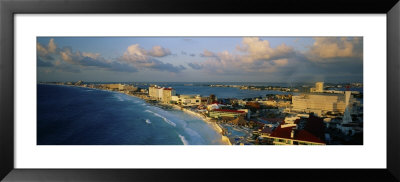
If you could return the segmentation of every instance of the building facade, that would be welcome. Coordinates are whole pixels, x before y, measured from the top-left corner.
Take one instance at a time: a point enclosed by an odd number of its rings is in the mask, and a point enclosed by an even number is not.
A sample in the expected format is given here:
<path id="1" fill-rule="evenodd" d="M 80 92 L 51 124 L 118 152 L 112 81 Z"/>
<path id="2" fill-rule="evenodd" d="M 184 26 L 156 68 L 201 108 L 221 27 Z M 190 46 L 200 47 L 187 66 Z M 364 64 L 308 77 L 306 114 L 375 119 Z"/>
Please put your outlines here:
<path id="1" fill-rule="evenodd" d="M 316 82 L 315 85 L 315 92 L 323 92 L 324 90 L 324 82 Z"/>
<path id="2" fill-rule="evenodd" d="M 284 127 L 280 126 L 274 130 L 270 135 L 263 135 L 268 142 L 269 143 L 275 145 L 326 145 L 326 143 L 317 137 L 313 135 L 309 132 L 305 130 L 297 130 L 296 127 L 291 126 L 289 127 Z"/>
<path id="3" fill-rule="evenodd" d="M 165 88 L 159 88 L 156 90 L 157 92 L 156 96 L 157 100 L 162 101 L 163 99 L 163 89 Z"/>
<path id="4" fill-rule="evenodd" d="M 302 94 L 304 95 L 293 96 L 292 99 L 292 111 L 299 112 L 310 113 L 312 112 L 320 116 L 324 115 L 329 112 L 343 114 L 346 108 L 346 98 L 346 94 Z M 349 98 L 350 102 L 354 102 L 354 98 Z M 348 94 L 347 96 L 350 97 Z"/>
<path id="5" fill-rule="evenodd" d="M 222 117 L 229 117 L 236 118 L 240 116 L 245 116 L 246 114 L 246 112 L 244 111 L 231 110 L 223 109 L 215 109 L 211 111 L 210 110 L 209 115 L 210 117 L 218 119 Z"/>
<path id="6" fill-rule="evenodd" d="M 162 102 L 166 103 L 170 103 L 172 99 L 172 95 L 173 96 L 177 95 L 175 94 L 175 90 L 171 88 L 166 88 L 162 89 L 163 93 L 162 91 L 163 95 L 162 98 Z"/>
<path id="7" fill-rule="evenodd" d="M 160 87 L 156 85 L 149 87 L 149 97 L 155 100 L 157 100 L 166 103 L 170 103 L 172 100 L 172 96 L 175 96 L 176 94 L 175 90 L 174 89 L 170 87 L 168 88 Z"/>
<path id="8" fill-rule="evenodd" d="M 149 87 L 149 94 L 150 98 L 155 99 L 159 98 L 158 97 L 158 89 L 161 88 L 156 85 L 153 85 Z"/>

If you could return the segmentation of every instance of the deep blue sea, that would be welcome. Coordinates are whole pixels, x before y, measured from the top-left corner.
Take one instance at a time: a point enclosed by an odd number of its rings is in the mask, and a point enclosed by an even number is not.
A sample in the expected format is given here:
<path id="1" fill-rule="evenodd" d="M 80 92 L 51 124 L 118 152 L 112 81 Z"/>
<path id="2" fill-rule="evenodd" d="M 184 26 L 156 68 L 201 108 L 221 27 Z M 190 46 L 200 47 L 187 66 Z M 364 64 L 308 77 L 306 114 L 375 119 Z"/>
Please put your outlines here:
<path id="1" fill-rule="evenodd" d="M 79 87 L 56 85 L 51 85 L 37 84 L 37 144 L 40 145 L 180 145 L 184 144 L 197 145 L 201 145 L 224 144 L 221 140 L 221 135 L 201 119 L 178 110 L 165 110 L 149 104 L 138 98 L 115 92 Z M 193 84 L 189 83 L 157 83 L 160 85 L 166 87 L 172 86 L 178 94 L 199 94 L 205 96 L 214 94 L 219 98 L 250 98 L 264 96 L 267 94 L 289 94 L 286 92 L 263 90 L 259 91 L 255 90 L 242 90 L 237 88 L 227 87 L 209 87 L 208 84 L 197 83 Z M 137 85 L 143 88 L 149 87 L 147 83 Z M 275 84 L 279 86 L 288 86 L 283 84 Z"/>
<path id="2" fill-rule="evenodd" d="M 164 110 L 155 106 L 151 105 L 140 99 L 120 93 L 108 91 L 77 87 L 54 85 L 49 85 L 37 84 L 37 144 L 40 145 L 181 145 L 185 144 L 196 145 L 201 145 L 224 144 L 221 140 L 221 135 L 215 131 L 212 127 L 199 118 L 193 116 L 178 110 Z"/>

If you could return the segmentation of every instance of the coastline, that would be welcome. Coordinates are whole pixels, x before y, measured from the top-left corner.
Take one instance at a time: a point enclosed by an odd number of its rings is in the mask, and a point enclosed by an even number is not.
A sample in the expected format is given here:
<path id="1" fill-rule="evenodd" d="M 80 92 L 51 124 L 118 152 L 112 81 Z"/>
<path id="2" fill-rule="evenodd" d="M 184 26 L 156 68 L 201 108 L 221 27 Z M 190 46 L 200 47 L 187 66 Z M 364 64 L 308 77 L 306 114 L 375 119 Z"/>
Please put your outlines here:
<path id="1" fill-rule="evenodd" d="M 163 107 L 167 106 L 172 108 L 176 110 L 180 110 L 186 113 L 201 119 L 209 125 L 216 131 L 221 135 L 221 141 L 225 143 L 225 145 L 232 145 L 232 144 L 227 136 L 223 135 L 222 132 L 223 131 L 221 127 L 216 123 L 210 121 L 209 118 L 208 118 L 188 109 L 181 107 L 177 105 L 174 105 L 166 103 L 152 103 L 152 104 Z M 126 95 L 135 97 L 143 100 L 145 101 L 149 100 L 147 98 L 143 98 L 136 95 L 129 94 L 125 93 Z"/>
<path id="2" fill-rule="evenodd" d="M 228 145 L 232 145 L 228 137 L 222 134 L 222 128 L 216 123 L 210 121 L 209 118 L 206 117 L 185 108 L 181 108 L 181 110 L 187 113 L 202 119 L 203 121 L 212 126 L 214 130 L 215 130 L 219 133 L 220 133 L 222 137 L 221 140 L 227 144 Z M 180 108 L 179 106 L 174 105 L 175 107 L 173 108 Z"/>
<path id="3" fill-rule="evenodd" d="M 232 145 L 228 136 L 223 135 L 223 129 L 217 123 L 213 122 L 211 122 L 209 118 L 200 114 L 185 108 L 181 107 L 180 106 L 166 103 L 153 102 L 152 105 L 159 106 L 163 109 L 165 110 L 165 107 L 171 107 L 172 109 L 179 110 L 196 117 L 202 120 L 207 124 L 211 126 L 215 131 L 221 135 L 221 140 L 224 144 L 225 145 Z M 140 99 L 146 102 L 150 100 L 150 99 L 145 96 L 126 93 L 125 92 L 115 91 L 105 89 L 95 88 L 86 87 L 73 85 L 59 85 L 61 86 L 65 86 L 78 87 L 91 89 L 105 91 L 116 92 L 130 96 Z M 44 84 L 47 85 L 56 85 L 54 84 Z"/>
<path id="4" fill-rule="evenodd" d="M 180 106 L 166 103 L 160 103 L 156 102 L 158 103 L 150 103 L 154 105 L 161 106 L 163 110 L 164 109 L 163 107 L 167 106 L 172 108 L 176 110 L 180 110 L 186 113 L 201 119 L 209 125 L 216 131 L 221 135 L 221 141 L 225 143 L 225 145 L 232 145 L 232 144 L 229 139 L 230 138 L 222 134 L 223 131 L 221 127 L 216 123 L 212 122 L 205 116 L 200 115 L 200 114 L 185 108 L 181 107 Z M 150 100 L 146 97 L 142 97 L 138 95 L 130 94 L 122 92 L 119 93 L 121 93 L 141 99 L 145 101 Z M 101 90 L 103 89 L 98 89 Z"/>

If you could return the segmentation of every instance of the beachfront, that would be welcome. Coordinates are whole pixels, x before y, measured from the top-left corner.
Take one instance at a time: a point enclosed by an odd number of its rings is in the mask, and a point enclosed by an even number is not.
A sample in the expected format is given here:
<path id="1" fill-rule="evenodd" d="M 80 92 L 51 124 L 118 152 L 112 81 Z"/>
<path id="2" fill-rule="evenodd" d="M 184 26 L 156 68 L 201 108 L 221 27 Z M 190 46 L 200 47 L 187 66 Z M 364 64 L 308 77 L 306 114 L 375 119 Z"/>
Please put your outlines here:
<path id="1" fill-rule="evenodd" d="M 154 101 L 148 97 L 147 97 L 142 94 L 136 94 L 121 92 L 124 93 L 127 95 L 136 97 L 144 100 L 150 103 L 160 107 L 164 109 L 168 109 L 172 108 L 173 109 L 180 110 L 189 114 L 193 116 L 197 117 L 201 119 L 208 124 L 215 130 L 219 133 L 221 134 L 221 139 L 224 143 L 228 145 L 232 145 L 229 138 L 227 136 L 223 135 L 223 130 L 220 125 L 219 125 L 215 122 L 211 122 L 211 118 L 191 110 L 190 110 L 178 105 L 169 104 L 169 103 L 152 102 L 150 101 Z"/>
<path id="2" fill-rule="evenodd" d="M 221 140 L 224 144 L 231 145 L 315 145 L 338 144 L 348 143 L 349 144 L 356 144 L 360 141 L 358 137 L 362 132 L 362 114 L 357 118 L 353 116 L 353 120 L 342 121 L 342 115 L 346 115 L 345 109 L 350 102 L 352 106 L 352 112 L 358 113 L 362 109 L 362 104 L 355 98 L 361 93 L 348 91 L 335 93 L 323 90 L 320 82 L 317 82 L 316 88 L 309 89 L 318 93 L 305 95 L 277 94 L 267 94 L 266 97 L 260 97 L 244 99 L 230 98 L 218 98 L 212 94 L 210 96 L 192 95 L 185 95 L 177 93 L 174 88 L 165 86 L 149 85 L 148 88 L 140 88 L 133 85 L 116 83 L 112 84 L 85 84 L 81 81 L 73 84 L 68 82 L 67 85 L 70 85 L 118 92 L 141 99 L 164 110 L 168 110 L 173 109 L 182 111 L 202 120 L 210 126 L 221 135 Z M 316 102 L 316 107 L 309 111 L 301 109 L 311 102 Z M 317 102 L 329 99 L 328 104 L 322 104 Z M 329 102 L 338 106 L 334 108 L 329 108 Z M 233 88 L 240 90 L 244 90 L 239 88 Z M 331 140 L 334 136 L 335 140 Z"/>
<path id="3" fill-rule="evenodd" d="M 73 85 L 65 84 L 65 86 L 72 86 L 88 88 L 100 90 L 104 90 L 117 92 L 125 94 L 129 96 L 135 97 L 143 100 L 150 104 L 151 104 L 165 110 L 173 109 L 182 111 L 193 116 L 202 120 L 212 128 L 218 133 L 221 135 L 221 141 L 226 145 L 232 145 L 229 138 L 227 136 L 223 135 L 223 130 L 220 125 L 216 124 L 218 123 L 212 122 L 210 121 L 211 119 L 204 115 L 195 112 L 180 106 L 166 103 L 156 102 L 150 98 L 145 94 L 139 92 L 133 92 L 117 91 L 108 89 L 104 87 L 89 87 L 81 85 Z"/>

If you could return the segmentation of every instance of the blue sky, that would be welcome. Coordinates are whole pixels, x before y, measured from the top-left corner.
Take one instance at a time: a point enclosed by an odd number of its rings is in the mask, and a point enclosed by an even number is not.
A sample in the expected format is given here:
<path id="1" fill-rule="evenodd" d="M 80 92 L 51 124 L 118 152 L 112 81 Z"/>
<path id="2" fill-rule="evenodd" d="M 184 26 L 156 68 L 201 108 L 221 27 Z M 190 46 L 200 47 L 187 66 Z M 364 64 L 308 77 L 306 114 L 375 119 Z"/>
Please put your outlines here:
<path id="1" fill-rule="evenodd" d="M 90 81 L 117 81 L 139 82 L 144 81 L 155 82 L 166 81 L 189 82 L 223 81 L 264 82 L 313 82 L 317 81 L 334 82 L 362 82 L 363 74 L 363 40 L 359 37 L 37 37 L 37 59 L 38 81 L 75 81 L 79 80 Z"/>

